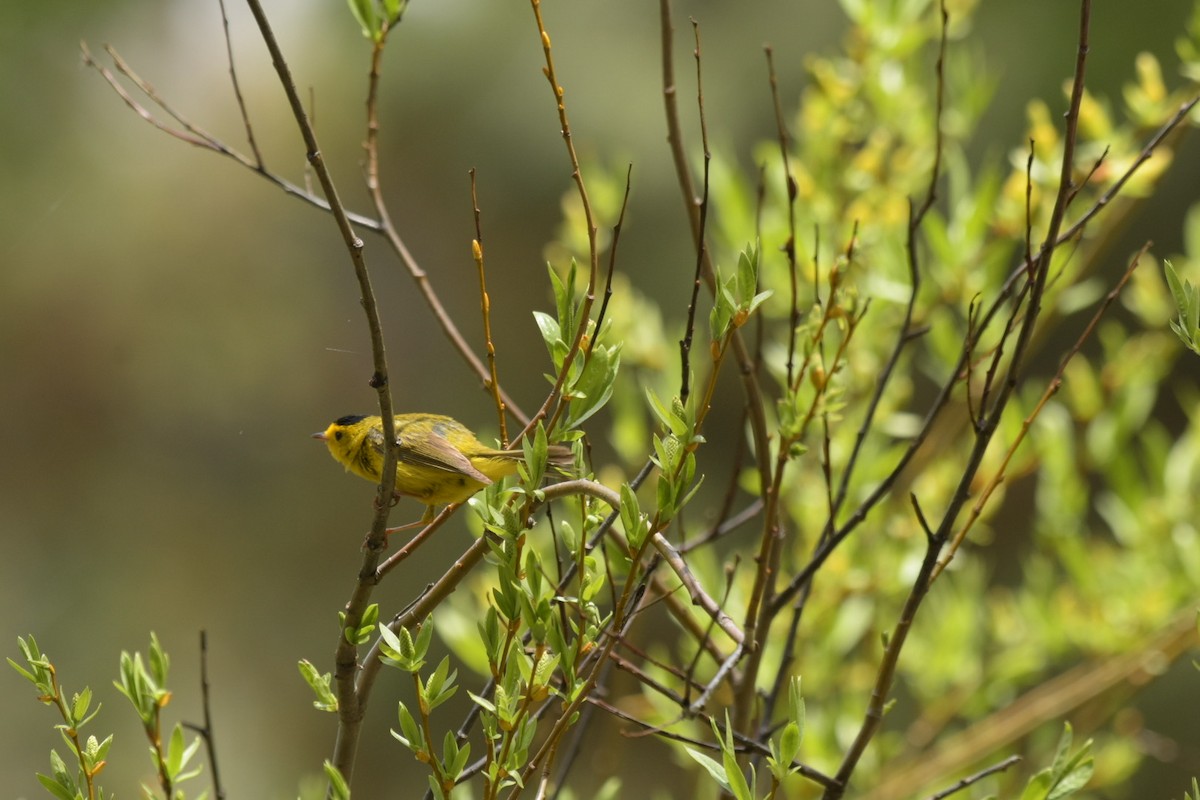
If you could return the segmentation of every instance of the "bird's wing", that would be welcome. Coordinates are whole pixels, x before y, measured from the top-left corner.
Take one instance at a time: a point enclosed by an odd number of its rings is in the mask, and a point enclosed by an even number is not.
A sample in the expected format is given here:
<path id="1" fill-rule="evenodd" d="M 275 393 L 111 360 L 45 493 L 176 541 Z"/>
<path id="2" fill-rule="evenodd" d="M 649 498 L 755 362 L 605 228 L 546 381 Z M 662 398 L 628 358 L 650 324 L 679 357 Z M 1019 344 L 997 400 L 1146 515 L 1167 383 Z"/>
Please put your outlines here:
<path id="1" fill-rule="evenodd" d="M 415 437 L 399 436 L 398 459 L 404 463 L 464 475 L 484 485 L 490 485 L 493 481 L 473 466 L 468 458 L 443 437 L 432 432 L 427 435 Z M 382 449 L 383 436 L 379 436 L 378 446 Z"/>

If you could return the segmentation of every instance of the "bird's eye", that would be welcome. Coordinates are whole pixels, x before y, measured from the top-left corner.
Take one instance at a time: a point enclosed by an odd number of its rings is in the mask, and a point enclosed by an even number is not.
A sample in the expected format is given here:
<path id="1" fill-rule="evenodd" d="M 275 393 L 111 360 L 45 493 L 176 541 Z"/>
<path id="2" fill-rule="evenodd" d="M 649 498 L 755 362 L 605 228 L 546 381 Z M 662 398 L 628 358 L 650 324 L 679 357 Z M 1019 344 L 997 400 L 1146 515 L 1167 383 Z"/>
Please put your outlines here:
<path id="1" fill-rule="evenodd" d="M 340 441 L 343 437 L 343 432 L 341 431 L 337 431 L 334 435 L 335 440 L 336 440 Z"/>

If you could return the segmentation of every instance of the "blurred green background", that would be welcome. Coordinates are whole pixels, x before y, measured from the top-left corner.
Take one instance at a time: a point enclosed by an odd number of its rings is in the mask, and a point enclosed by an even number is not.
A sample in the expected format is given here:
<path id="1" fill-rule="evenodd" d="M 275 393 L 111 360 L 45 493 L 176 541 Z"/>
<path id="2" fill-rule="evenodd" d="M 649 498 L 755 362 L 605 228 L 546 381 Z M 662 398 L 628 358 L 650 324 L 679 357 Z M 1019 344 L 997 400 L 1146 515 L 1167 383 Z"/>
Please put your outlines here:
<path id="1" fill-rule="evenodd" d="M 315 712 L 294 664 L 303 656 L 330 670 L 338 610 L 350 594 L 373 489 L 345 475 L 308 435 L 344 413 L 371 412 L 370 353 L 352 270 L 332 221 L 227 160 L 170 138 L 140 121 L 78 57 L 82 38 L 98 57 L 109 42 L 191 122 L 246 150 L 229 83 L 216 1 L 0 3 L 0 334 L 0 417 L 6 432 L 0 474 L 0 644 L 15 658 L 17 635 L 34 634 L 71 691 L 90 684 L 106 707 L 92 733 L 117 733 L 104 783 L 126 798 L 151 774 L 136 719 L 112 686 L 120 650 L 144 649 L 152 629 L 174 657 L 172 719 L 199 720 L 198 630 L 208 630 L 215 711 L 226 788 L 237 797 L 294 798 L 302 775 L 315 774 L 332 747 L 333 719 Z M 473 231 L 467 170 L 477 168 L 502 381 L 527 408 L 539 401 L 546 361 L 527 309 L 549 306 L 542 249 L 555 233 L 569 179 L 528 3 L 415 0 L 388 53 L 382 103 L 384 178 L 396 225 L 462 328 L 482 352 L 470 241 Z M 667 157 L 659 87 L 658 17 L 655 3 L 610 0 L 602 3 L 547 3 L 546 14 L 579 148 L 585 157 L 634 166 L 635 186 L 621 263 L 641 290 L 658 297 L 691 266 L 685 226 Z M 678 68 L 689 119 L 692 75 L 689 15 L 702 24 L 708 122 L 714 145 L 741 153 L 774 130 L 761 45 L 773 44 L 785 107 L 795 108 L 805 53 L 835 49 L 844 23 L 834 2 L 765 0 L 753 3 L 676 2 Z M 360 177 L 367 47 L 342 1 L 265 3 L 303 92 L 311 92 L 322 148 L 349 207 L 367 210 Z M 1021 141 L 1025 100 L 1040 95 L 1057 107 L 1074 57 L 1075 3 L 984 0 L 977 27 L 999 85 L 979 152 L 994 155 Z M 439 335 L 409 282 L 377 239 L 364 235 L 383 311 L 397 408 L 448 412 L 486 433 L 494 419 L 487 396 Z M 1114 96 L 1141 49 L 1158 54 L 1174 84 L 1172 44 L 1192 2 L 1157 0 L 1151 14 L 1140 4 L 1097 3 L 1090 85 Z M 304 150 L 248 11 L 229 0 L 238 71 L 267 165 L 293 180 L 304 180 Z M 47 770 L 55 717 L 34 701 L 30 685 L 6 668 L 0 682 L 0 797 L 42 797 L 32 773 Z M 1131 237 L 1155 239 L 1159 253 L 1179 251 L 1179 220 L 1194 196 L 1200 154 L 1190 141 L 1161 193 L 1140 212 Z M 382 796 L 409 759 L 385 733 L 394 723 L 397 684 L 390 677 L 377 689 L 360 762 L 362 796 Z M 443 532 L 441 554 L 425 550 L 376 595 L 387 614 L 395 611 L 435 574 L 442 555 L 465 547 L 468 536 L 460 521 Z"/>

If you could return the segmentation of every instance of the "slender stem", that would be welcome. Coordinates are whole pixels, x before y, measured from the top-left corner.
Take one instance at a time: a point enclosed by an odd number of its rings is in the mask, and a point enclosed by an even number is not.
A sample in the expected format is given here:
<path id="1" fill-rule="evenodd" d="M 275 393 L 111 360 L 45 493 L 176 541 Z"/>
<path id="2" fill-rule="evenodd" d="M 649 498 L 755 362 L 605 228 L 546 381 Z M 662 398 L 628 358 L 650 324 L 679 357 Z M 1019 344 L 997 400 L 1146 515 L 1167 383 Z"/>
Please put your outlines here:
<path id="1" fill-rule="evenodd" d="M 267 47 L 307 149 L 308 160 L 317 176 L 353 265 L 359 285 L 370 338 L 374 370 L 369 383 L 377 392 L 384 438 L 389 443 L 384 455 L 374 513 L 357 582 L 344 612 L 344 630 L 357 630 L 376 584 L 375 571 L 387 542 L 386 525 L 390 508 L 397 457 L 394 417 L 382 328 L 374 292 L 363 254 L 364 246 L 347 216 L 292 78 L 290 70 L 259 0 L 247 0 Z M 357 647 L 343 631 L 339 631 L 334 674 L 339 705 L 339 724 L 332 762 L 348 782 L 352 779 L 358 740 L 365 708 L 355 690 L 355 682 L 359 669 Z"/>
<path id="2" fill-rule="evenodd" d="M 963 470 L 963 475 L 935 532 L 927 532 L 926 553 L 895 628 L 888 640 L 864 718 L 857 735 L 844 756 L 836 777 L 839 787 L 825 791 L 825 800 L 839 800 L 844 794 L 857 765 L 882 724 L 884 710 L 894 679 L 900 656 L 916 615 L 933 582 L 941 549 L 949 539 L 951 528 L 971 494 L 971 487 L 1009 399 L 1017 387 L 1027 345 L 1039 316 L 1041 297 L 1055 248 L 1050 244 L 1058 241 L 1058 232 L 1068 199 L 1072 192 L 1072 169 L 1080 106 L 1083 94 L 1088 49 L 1091 0 L 1080 0 L 1080 26 L 1075 71 L 1064 136 L 1063 166 L 1047 236 L 1039 258 L 1032 267 L 1029 280 L 1032 285 L 1026 317 L 1016 334 L 1017 339 L 1008 369 L 1008 378 L 997 393 L 991 410 L 980 410 L 986 417 L 976 435 L 976 439 Z"/>
<path id="3" fill-rule="evenodd" d="M 800 323 L 798 280 L 798 267 L 796 257 L 796 219 L 795 210 L 798 188 L 790 167 L 789 140 L 785 123 L 771 46 L 764 46 L 768 70 L 768 77 L 787 199 L 788 237 L 783 247 L 789 269 L 790 329 L 792 333 L 788 338 L 786 372 L 787 384 L 792 386 L 796 339 L 795 333 Z M 814 271 L 818 263 L 814 258 Z"/>
<path id="4" fill-rule="evenodd" d="M 1061 359 L 1055 374 L 1048 384 L 1041 397 L 1022 423 L 1021 428 L 1008 447 L 995 473 L 980 491 L 965 521 L 948 545 L 930 579 L 935 580 L 954 557 L 963 541 L 982 514 L 983 510 L 995 491 L 1004 480 L 1007 467 L 1017 450 L 1024 441 L 1036 419 L 1061 386 L 1067 366 L 1091 337 L 1102 318 L 1130 279 L 1140 260 L 1150 248 L 1151 243 L 1146 242 L 1133 257 L 1118 282 L 1105 296 L 1088 324 L 1072 346 Z"/>
<path id="5" fill-rule="evenodd" d="M 476 181 L 476 172 L 473 168 L 469 170 L 472 208 L 475 228 L 475 237 L 472 241 L 471 249 L 479 280 L 481 310 L 486 350 L 490 376 L 487 384 L 492 393 L 498 417 L 501 446 L 507 448 L 509 444 L 504 400 L 501 393 L 497 369 L 496 350 L 492 336 L 490 306 L 490 298 L 487 290 L 481 218 L 481 211 L 478 204 Z"/>
<path id="6" fill-rule="evenodd" d="M 701 59 L 701 48 L 699 26 L 693 19 L 693 31 L 695 43 L 694 57 L 696 62 L 697 104 L 703 155 L 702 192 L 699 200 L 695 265 L 691 288 L 691 294 L 686 315 L 685 333 L 679 343 L 681 376 L 680 383 L 680 402 L 686 406 L 690 392 L 690 355 L 694 331 L 697 304 L 705 262 L 708 255 L 706 241 L 707 219 L 709 204 L 709 188 L 711 153 L 708 144 L 707 126 L 704 110 Z M 715 386 L 716 368 L 709 387 Z M 707 397 L 703 409 L 708 408 Z"/>
<path id="7" fill-rule="evenodd" d="M 931 796 L 928 800 L 942 800 L 967 788 L 989 776 L 1006 770 L 1021 761 L 1022 757 L 1018 755 L 1012 755 L 997 763 L 960 780 L 950 787 Z"/>
<path id="8" fill-rule="evenodd" d="M 257 165 L 263 165 L 263 159 L 257 143 L 249 117 L 247 107 L 241 89 L 234 60 L 234 56 L 228 16 L 226 10 L 225 0 L 219 0 L 227 59 L 229 66 L 230 79 L 239 111 L 242 119 L 247 141 L 253 155 L 254 161 Z"/>
<path id="9" fill-rule="evenodd" d="M 589 326 L 591 309 L 595 299 L 595 292 L 599 269 L 599 253 L 596 224 L 591 202 L 584 182 L 566 106 L 564 89 L 558 79 L 552 50 L 551 39 L 544 22 L 541 11 L 541 0 L 530 0 L 543 52 L 545 63 L 543 73 L 550 85 L 554 95 L 561 134 L 571 169 L 571 176 L 581 203 L 589 250 L 588 281 L 583 301 L 579 310 L 577 327 L 552 389 L 538 411 L 526 426 L 527 431 L 534 421 L 548 418 L 551 408 L 561 400 L 563 386 L 570 372 L 570 368 L 581 349 Z"/>
<path id="10" fill-rule="evenodd" d="M 202 709 L 204 722 L 202 727 L 191 725 L 184 723 L 187 727 L 198 732 L 204 741 L 209 761 L 212 778 L 211 782 L 215 799 L 222 800 L 226 797 L 220 778 L 215 743 L 215 731 L 213 723 L 210 702 L 211 691 L 208 676 L 208 656 L 206 631 L 200 630 L 200 674 Z"/>

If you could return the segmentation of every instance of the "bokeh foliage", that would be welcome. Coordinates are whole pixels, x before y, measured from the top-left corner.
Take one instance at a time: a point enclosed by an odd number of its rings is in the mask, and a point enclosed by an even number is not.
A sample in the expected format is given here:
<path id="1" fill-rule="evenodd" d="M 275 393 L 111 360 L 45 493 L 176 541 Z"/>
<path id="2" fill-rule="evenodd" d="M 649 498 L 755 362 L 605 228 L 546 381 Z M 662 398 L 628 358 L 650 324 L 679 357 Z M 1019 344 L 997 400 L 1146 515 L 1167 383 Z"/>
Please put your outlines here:
<path id="1" fill-rule="evenodd" d="M 862 720 L 883 649 L 919 571 L 926 535 L 909 497 L 937 520 L 964 473 L 990 356 L 1012 345 L 999 320 L 974 341 L 979 310 L 1021 279 L 1024 251 L 1038 248 L 1057 193 L 1063 140 L 1059 97 L 1030 102 L 1026 143 L 995 143 L 1009 158 L 978 159 L 970 147 L 993 88 L 971 26 L 972 2 L 948 2 L 946 62 L 934 70 L 942 28 L 936 2 L 887 4 L 845 1 L 850 24 L 840 51 L 809 56 L 804 94 L 787 116 L 786 171 L 779 141 L 765 141 L 750 155 L 713 149 L 707 207 L 717 299 L 702 290 L 693 346 L 682 380 L 678 352 L 691 287 L 687 269 L 667 303 L 651 300 L 618 256 L 604 322 L 588 321 L 586 265 L 598 261 L 583 228 L 594 219 L 606 248 L 622 207 L 625 170 L 585 161 L 591 221 L 574 191 L 565 193 L 562 234 L 550 248 L 552 304 L 530 304 L 547 347 L 551 383 L 565 371 L 564 396 L 551 417 L 550 439 L 579 442 L 580 470 L 606 488 L 553 499 L 553 523 L 530 526 L 545 462 L 544 438 L 527 443 L 531 468 L 513 485 L 492 487 L 473 501 L 476 535 L 490 537 L 485 562 L 426 620 L 382 635 L 383 663 L 412 675 L 415 702 L 399 703 L 395 737 L 429 769 L 430 793 L 444 793 L 483 752 L 484 796 L 518 787 L 538 750 L 610 712 L 632 727 L 669 730 L 692 746 L 652 744 L 666 754 L 737 795 L 819 796 L 821 790 L 791 760 L 831 774 Z M 1172 89 L 1152 55 L 1139 56 L 1121 100 L 1084 97 L 1069 226 L 1094 206 L 1100 213 L 1056 249 L 1029 360 L 972 488 L 981 491 L 1032 414 L 1032 428 L 961 549 L 929 593 L 899 660 L 894 705 L 852 779 L 871 798 L 924 796 L 1013 751 L 1028 755 L 1028 764 L 964 792 L 1054 796 L 1054 780 L 1077 779 L 1088 757 L 1091 792 L 1127 784 L 1143 757 L 1121 714 L 1129 688 L 1168 664 L 1192 639 L 1198 569 L 1193 501 L 1200 483 L 1195 388 L 1167 381 L 1188 355 L 1169 328 L 1188 323 L 1182 277 L 1172 295 L 1152 255 L 1144 255 L 1120 301 L 1065 372 L 1062 392 L 1038 406 L 1059 362 L 1130 256 L 1113 250 L 1113 236 L 1171 167 L 1173 132 L 1110 201 L 1107 197 L 1158 131 L 1197 90 L 1193 82 Z M 694 578 L 739 624 L 753 599 L 761 544 L 778 536 L 775 584 L 782 589 L 865 503 L 864 519 L 818 567 L 764 640 L 757 693 L 741 695 L 719 678 L 730 643 L 660 560 L 654 536 L 669 538 Z M 1074 664 L 1120 665 L 1131 653 L 1157 663 L 1110 676 L 1085 670 L 1075 676 L 1091 693 L 1058 692 L 1046 712 L 1025 701 Z M 952 387 L 937 423 L 899 476 L 894 470 L 941 386 Z M 376 44 L 405 32 L 372 22 L 372 13 L 399 15 L 404 4 L 354 4 L 364 34 Z M 745 337 L 762 395 L 745 397 L 730 354 L 735 335 Z M 1196 277 L 1200 216 L 1194 212 L 1171 275 Z M 1197 74 L 1198 12 L 1177 45 L 1187 80 Z M 479 724 L 459 738 L 460 707 L 448 701 L 467 685 Z M 1095 743 L 1079 751 L 1058 733 L 1069 716 Z M 910 224 L 938 165 L 937 197 L 915 229 Z M 973 738 L 993 745 L 944 762 L 932 759 Z M 768 439 L 750 432 L 748 403 L 758 403 Z M 620 681 L 598 654 L 619 656 L 633 681 Z M 452 656 L 427 657 L 435 630 Z M 931 759 L 945 771 L 903 782 Z M 968 340 L 975 354 L 964 374 L 956 365 Z M 1007 711 L 1021 722 L 992 740 Z M 708 447 L 721 435 L 735 443 L 730 453 Z M 778 465 L 774 485 L 754 459 Z M 363 646 L 375 635 L 370 624 L 354 633 Z M 762 511 L 777 502 L 779 530 Z M 936 102 L 937 74 L 944 78 L 944 106 Z M 875 489 L 891 480 L 888 495 L 875 505 Z M 653 477 L 634 486 L 649 459 Z M 691 148 L 695 174 L 705 166 Z"/>

